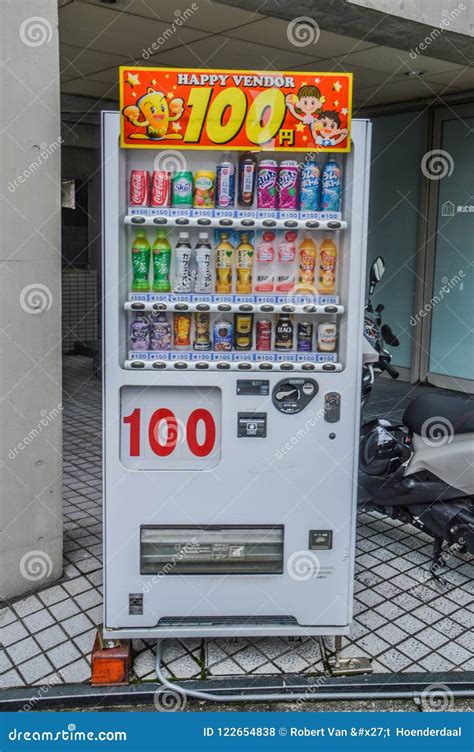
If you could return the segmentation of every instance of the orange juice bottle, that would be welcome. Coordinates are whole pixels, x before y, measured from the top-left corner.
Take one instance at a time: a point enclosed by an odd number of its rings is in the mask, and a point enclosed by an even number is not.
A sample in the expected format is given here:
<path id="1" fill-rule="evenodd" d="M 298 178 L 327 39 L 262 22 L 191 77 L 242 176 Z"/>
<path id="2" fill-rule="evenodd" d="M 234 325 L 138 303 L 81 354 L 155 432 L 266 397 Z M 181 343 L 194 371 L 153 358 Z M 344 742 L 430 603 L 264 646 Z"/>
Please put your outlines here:
<path id="1" fill-rule="evenodd" d="M 331 237 L 327 234 L 320 247 L 318 294 L 331 294 L 335 293 L 336 287 L 336 270 L 337 248 Z"/>
<path id="2" fill-rule="evenodd" d="M 299 248 L 299 268 L 298 291 L 301 292 L 313 292 L 314 290 L 317 249 L 316 245 L 312 238 L 308 236 L 305 236 L 302 241 Z"/>

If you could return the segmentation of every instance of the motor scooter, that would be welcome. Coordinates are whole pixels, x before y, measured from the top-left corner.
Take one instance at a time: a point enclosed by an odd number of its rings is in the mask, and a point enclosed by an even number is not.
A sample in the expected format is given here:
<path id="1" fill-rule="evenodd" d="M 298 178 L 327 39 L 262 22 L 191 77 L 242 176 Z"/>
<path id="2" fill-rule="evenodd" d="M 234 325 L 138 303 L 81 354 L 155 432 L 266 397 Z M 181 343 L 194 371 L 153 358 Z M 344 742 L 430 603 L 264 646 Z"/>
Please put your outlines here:
<path id="1" fill-rule="evenodd" d="M 362 423 L 360 441 L 360 469 L 359 506 L 381 512 L 393 518 L 413 525 L 431 536 L 434 542 L 431 572 L 437 578 L 446 561 L 442 544 L 446 543 L 450 551 L 474 554 L 474 399 L 429 393 L 415 397 L 405 409 L 401 422 L 393 422 L 379 417 Z M 384 345 L 397 346 L 399 342 L 389 326 L 382 323 L 383 304 L 373 309 L 372 296 L 376 286 L 383 276 L 386 267 L 381 256 L 370 267 L 369 293 L 364 315 L 364 344 L 362 386 L 362 405 L 366 404 L 371 394 L 375 374 L 384 372 L 395 379 L 400 374 L 390 365 L 391 355 Z"/>

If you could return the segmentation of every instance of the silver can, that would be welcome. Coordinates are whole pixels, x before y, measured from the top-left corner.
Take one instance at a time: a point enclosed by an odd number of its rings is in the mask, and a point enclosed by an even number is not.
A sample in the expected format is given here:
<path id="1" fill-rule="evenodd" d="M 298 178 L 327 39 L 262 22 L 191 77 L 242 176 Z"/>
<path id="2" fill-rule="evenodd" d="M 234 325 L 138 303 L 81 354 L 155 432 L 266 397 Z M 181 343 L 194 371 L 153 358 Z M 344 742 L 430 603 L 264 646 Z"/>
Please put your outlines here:
<path id="1" fill-rule="evenodd" d="M 336 350 L 337 338 L 337 329 L 336 324 L 330 323 L 319 323 L 317 331 L 317 336 L 318 352 L 333 352 Z"/>

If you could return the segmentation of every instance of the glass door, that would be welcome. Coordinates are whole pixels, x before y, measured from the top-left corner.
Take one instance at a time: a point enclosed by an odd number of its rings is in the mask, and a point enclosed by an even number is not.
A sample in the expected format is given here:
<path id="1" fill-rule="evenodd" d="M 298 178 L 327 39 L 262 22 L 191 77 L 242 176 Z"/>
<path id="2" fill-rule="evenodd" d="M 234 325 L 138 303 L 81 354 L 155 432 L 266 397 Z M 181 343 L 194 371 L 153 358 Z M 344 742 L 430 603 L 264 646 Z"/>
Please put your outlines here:
<path id="1" fill-rule="evenodd" d="M 423 156 L 422 169 L 430 185 L 430 206 L 424 305 L 422 310 L 423 320 L 421 379 L 440 387 L 470 392 L 474 391 L 474 149 L 474 105 L 437 110 L 435 115 L 433 149 Z"/>

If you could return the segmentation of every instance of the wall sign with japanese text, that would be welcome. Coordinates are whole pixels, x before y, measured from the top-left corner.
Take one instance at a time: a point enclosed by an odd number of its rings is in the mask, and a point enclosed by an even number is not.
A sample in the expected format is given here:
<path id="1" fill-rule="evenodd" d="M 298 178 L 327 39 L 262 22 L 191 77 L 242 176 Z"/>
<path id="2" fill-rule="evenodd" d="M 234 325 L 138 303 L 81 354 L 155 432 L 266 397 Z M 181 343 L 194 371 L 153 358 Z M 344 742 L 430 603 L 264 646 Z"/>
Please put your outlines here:
<path id="1" fill-rule="evenodd" d="M 352 73 L 336 73 L 217 70 L 173 68 L 133 67 L 121 66 L 120 78 L 121 146 L 129 148 L 156 148 L 292 151 L 346 152 L 350 150 L 350 131 L 352 92 Z"/>

